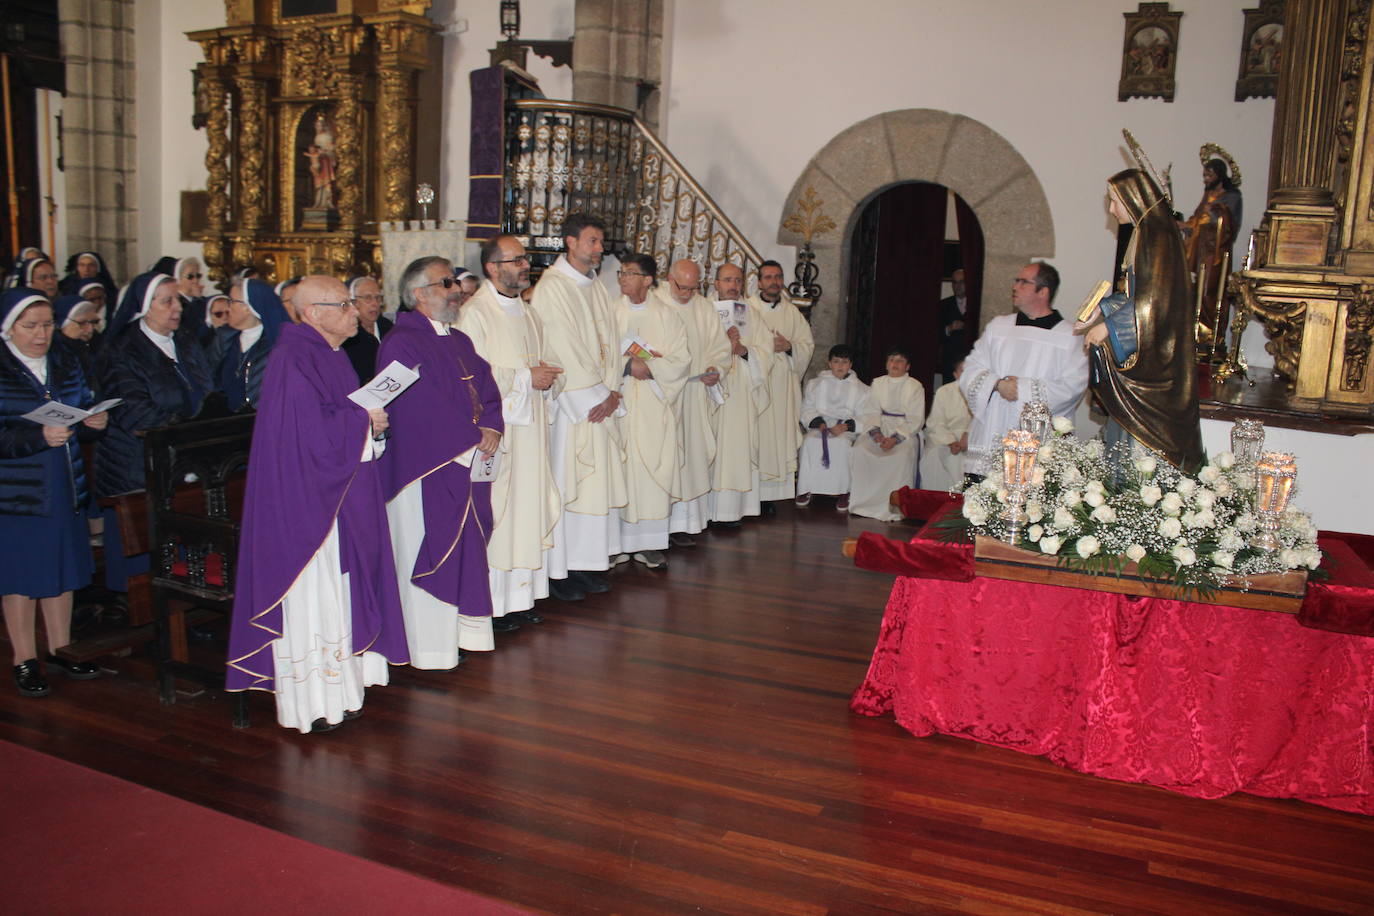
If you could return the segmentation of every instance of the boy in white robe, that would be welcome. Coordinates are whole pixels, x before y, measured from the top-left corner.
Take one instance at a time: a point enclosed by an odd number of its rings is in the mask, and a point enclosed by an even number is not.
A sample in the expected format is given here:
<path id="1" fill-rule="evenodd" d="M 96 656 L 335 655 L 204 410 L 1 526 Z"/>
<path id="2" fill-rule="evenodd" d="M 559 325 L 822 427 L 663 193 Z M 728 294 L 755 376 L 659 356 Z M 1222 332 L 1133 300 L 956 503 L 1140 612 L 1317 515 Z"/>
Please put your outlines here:
<path id="1" fill-rule="evenodd" d="M 922 384 L 908 375 L 909 359 L 903 351 L 895 349 L 888 353 L 886 361 L 887 375 L 875 379 L 870 389 L 872 412 L 862 419 L 856 444 L 851 453 L 852 483 L 850 509 L 851 514 L 887 521 L 900 521 L 902 516 L 890 506 L 890 494 L 902 486 L 913 486 L 919 451 L 919 432 L 925 417 L 925 396 Z"/>
<path id="2" fill-rule="evenodd" d="M 831 348 L 828 357 L 828 368 L 806 384 L 800 412 L 801 423 L 807 429 L 799 452 L 796 506 L 808 507 L 813 493 L 837 496 L 836 511 L 848 511 L 850 487 L 850 456 L 859 419 L 872 413 L 870 391 L 852 371 L 852 349 L 842 344 Z"/>
<path id="3" fill-rule="evenodd" d="M 958 360 L 953 369 L 953 380 L 937 389 L 923 434 L 924 448 L 920 463 L 922 488 L 933 490 L 950 490 L 963 484 L 963 455 L 968 443 L 968 430 L 972 418 L 957 381 L 963 373 L 964 360 Z"/>

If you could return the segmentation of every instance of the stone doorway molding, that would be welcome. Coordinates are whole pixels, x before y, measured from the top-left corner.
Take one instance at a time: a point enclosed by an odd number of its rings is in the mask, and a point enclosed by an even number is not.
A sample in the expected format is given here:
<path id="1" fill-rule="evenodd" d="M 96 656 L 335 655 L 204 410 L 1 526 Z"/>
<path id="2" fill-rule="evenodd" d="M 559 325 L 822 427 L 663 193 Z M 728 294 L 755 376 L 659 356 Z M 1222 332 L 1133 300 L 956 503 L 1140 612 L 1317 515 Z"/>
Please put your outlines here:
<path id="1" fill-rule="evenodd" d="M 817 152 L 794 184 L 783 209 L 777 239 L 783 245 L 800 246 L 803 238 L 781 226 L 809 186 L 814 188 L 827 213 L 841 228 L 812 241 L 824 291 L 811 316 L 819 360 L 843 333 L 848 311 L 850 243 L 857 218 L 870 200 L 893 185 L 912 181 L 939 183 L 956 192 L 973 209 L 983 230 L 985 249 L 981 322 L 1009 311 L 1009 288 L 1016 271 L 1030 260 L 1054 256 L 1054 229 L 1049 205 L 1040 182 L 1028 163 L 1004 137 L 980 122 L 961 115 L 933 109 L 893 110 L 865 119 L 839 133 Z"/>

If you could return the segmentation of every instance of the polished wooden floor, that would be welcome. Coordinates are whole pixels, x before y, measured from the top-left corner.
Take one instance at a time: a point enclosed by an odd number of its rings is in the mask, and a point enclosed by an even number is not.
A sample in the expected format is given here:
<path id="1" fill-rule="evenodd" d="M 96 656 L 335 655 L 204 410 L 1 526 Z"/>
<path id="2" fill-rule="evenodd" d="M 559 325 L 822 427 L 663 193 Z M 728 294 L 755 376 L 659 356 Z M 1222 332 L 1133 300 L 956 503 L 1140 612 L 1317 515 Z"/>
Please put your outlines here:
<path id="1" fill-rule="evenodd" d="M 28 701 L 0 688 L 0 737 L 316 842 L 537 910 L 560 914 L 640 913 L 837 914 L 900 913 L 1374 913 L 1374 820 L 1299 803 L 1240 796 L 1209 802 L 1074 774 L 1037 758 L 947 737 L 915 739 L 890 721 L 851 715 L 847 698 L 863 677 L 891 580 L 854 569 L 837 551 L 844 534 L 887 526 L 841 517 L 819 496 L 812 507 L 702 538 L 697 548 L 674 550 L 666 573 L 624 568 L 613 575 L 615 591 L 573 605 L 546 604 L 547 623 L 500 637 L 496 653 L 475 656 L 451 673 L 394 670 L 391 686 L 369 690 L 364 717 L 330 734 L 303 736 L 274 725 L 269 696 L 255 695 L 253 727 L 235 732 L 224 699 L 210 694 L 161 708 L 144 662 L 112 659 L 116 675 L 92 682 L 57 682 L 52 697 Z"/>

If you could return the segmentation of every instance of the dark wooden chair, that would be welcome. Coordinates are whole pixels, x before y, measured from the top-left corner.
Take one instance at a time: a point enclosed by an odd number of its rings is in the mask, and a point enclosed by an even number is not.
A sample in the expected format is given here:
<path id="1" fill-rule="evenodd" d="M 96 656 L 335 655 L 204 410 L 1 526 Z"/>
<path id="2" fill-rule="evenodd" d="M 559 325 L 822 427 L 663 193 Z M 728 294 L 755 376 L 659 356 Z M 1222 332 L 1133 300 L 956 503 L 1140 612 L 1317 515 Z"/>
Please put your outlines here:
<path id="1" fill-rule="evenodd" d="M 154 620 L 158 639 L 158 671 L 160 698 L 165 705 L 175 703 L 175 681 L 180 678 L 218 689 L 224 688 L 225 666 L 222 662 L 212 669 L 191 664 L 187 638 L 187 613 L 204 608 L 229 616 L 232 610 L 234 574 L 240 533 L 243 493 L 254 420 L 252 413 L 219 418 L 194 420 L 146 432 L 145 443 L 147 470 L 148 542 L 151 549 L 151 588 Z M 235 728 L 248 726 L 245 695 L 236 692 L 233 717 Z"/>

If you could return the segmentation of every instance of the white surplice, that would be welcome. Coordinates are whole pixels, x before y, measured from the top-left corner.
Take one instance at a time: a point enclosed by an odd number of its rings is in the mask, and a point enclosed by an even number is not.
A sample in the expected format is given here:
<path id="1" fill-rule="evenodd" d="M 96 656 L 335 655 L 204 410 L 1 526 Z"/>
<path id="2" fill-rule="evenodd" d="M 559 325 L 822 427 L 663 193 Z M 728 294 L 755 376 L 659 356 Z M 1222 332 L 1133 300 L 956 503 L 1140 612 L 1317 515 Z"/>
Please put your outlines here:
<path id="1" fill-rule="evenodd" d="M 949 490 L 963 483 L 963 455 L 951 453 L 949 446 L 960 439 L 968 429 L 972 418 L 957 381 L 951 381 L 936 390 L 923 434 L 924 446 L 920 464 L 922 488 L 934 490 Z"/>
<path id="2" fill-rule="evenodd" d="M 748 299 L 770 331 L 768 347 L 772 350 L 772 335 L 775 331 L 790 342 L 790 352 L 774 352 L 768 379 L 770 402 L 761 419 L 759 451 L 760 499 L 768 501 L 792 498 L 795 494 L 798 449 L 803 435 L 796 421 L 800 411 L 801 380 L 806 372 L 814 350 L 813 336 L 808 321 L 784 293 L 778 303 L 766 303 L 757 294 Z"/>
<path id="3" fill-rule="evenodd" d="M 747 355 L 731 355 L 720 383 L 724 399 L 713 415 L 717 457 L 712 466 L 709 520 L 720 522 L 731 522 L 760 514 L 759 442 L 762 434 L 762 416 L 769 403 L 768 375 L 773 362 L 772 333 L 748 302 L 717 301 L 713 306 L 724 329 L 728 324 L 738 328 L 742 345 L 747 348 Z"/>
<path id="4" fill-rule="evenodd" d="M 690 360 L 689 377 L 678 404 L 680 471 L 670 513 L 669 531 L 696 534 L 703 530 L 709 518 L 712 468 L 717 449 L 714 427 L 714 415 L 727 395 L 723 386 L 708 386 L 694 379 L 713 369 L 723 373 L 729 363 L 731 348 L 713 304 L 703 296 L 694 293 L 687 303 L 678 303 L 664 287 L 660 285 L 654 291 L 669 309 L 681 317 L 686 331 Z"/>
<path id="5" fill-rule="evenodd" d="M 498 617 L 532 608 L 536 600 L 548 597 L 548 579 L 567 575 L 566 552 L 552 537 L 562 508 L 549 457 L 549 401 L 561 386 L 558 382 L 547 392 L 532 387 L 530 369 L 548 361 L 540 319 L 517 297 L 503 296 L 488 279 L 462 308 L 457 327 L 471 339 L 475 349 L 489 364 L 501 393 L 505 430 L 499 445 L 496 477 L 492 484 L 493 530 L 487 548 L 493 615 Z"/>
<path id="6" fill-rule="evenodd" d="M 857 431 L 862 418 L 872 412 L 869 389 L 852 371 L 842 378 L 838 378 L 827 368 L 818 376 L 807 381 L 798 417 L 807 432 L 801 443 L 798 462 L 797 494 L 841 495 L 851 492 L 850 453 L 856 436 L 856 432 L 845 432 L 838 435 L 823 434 L 819 428 L 811 428 L 813 422 L 819 419 L 828 428 L 847 420 L 853 420 Z"/>
<path id="7" fill-rule="evenodd" d="M 1072 416 L 1088 385 L 1088 361 L 1081 337 L 1073 334 L 1073 321 L 1064 318 L 1051 329 L 1016 324 L 1016 314 L 998 316 L 990 321 L 967 358 L 959 384 L 973 418 L 969 431 L 969 448 L 962 465 L 966 473 L 985 474 L 984 459 L 991 451 L 1000 452 L 1000 441 L 1008 429 L 1018 428 L 1023 406 L 1037 396 L 1048 405 L 1053 416 Z M 1018 400 L 1009 402 L 994 390 L 1000 379 L 1011 375 L 1018 378 Z"/>
<path id="8" fill-rule="evenodd" d="M 275 702 L 279 725 L 309 733 L 314 722 L 322 718 L 331 724 L 341 723 L 345 712 L 362 709 L 365 687 L 385 685 L 389 682 L 388 660 L 378 652 L 353 653 L 350 575 L 341 569 L 338 523 L 335 519 L 326 538 L 284 597 L 281 610 L 282 636 L 272 642 Z M 363 462 L 380 455 L 385 444 L 371 442 L 370 433 L 362 451 Z"/>
<path id="9" fill-rule="evenodd" d="M 554 542 L 566 545 L 568 569 L 596 571 L 608 570 L 611 555 L 620 553 L 620 510 L 628 503 L 624 448 L 619 426 L 625 411 L 622 405 L 613 416 L 597 424 L 587 420 L 588 412 L 618 388 L 624 360 L 619 356 L 611 303 L 604 287 L 591 275 L 582 275 L 561 256 L 541 276 L 530 303 L 543 325 L 549 362 L 564 369 L 563 390 L 556 399 L 550 449 L 552 466 L 564 509 L 554 533 Z"/>
<path id="10" fill-rule="evenodd" d="M 883 376 L 876 378 L 871 386 L 871 412 L 860 422 L 858 439 L 851 455 L 852 480 L 850 510 L 851 514 L 887 521 L 898 521 L 902 516 L 890 507 L 890 492 L 914 484 L 920 430 L 925 417 L 925 393 L 921 383 L 906 374 L 899 377 Z M 874 438 L 875 434 L 901 440 L 889 450 L 884 451 Z"/>

